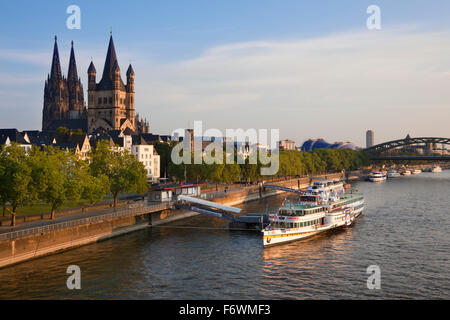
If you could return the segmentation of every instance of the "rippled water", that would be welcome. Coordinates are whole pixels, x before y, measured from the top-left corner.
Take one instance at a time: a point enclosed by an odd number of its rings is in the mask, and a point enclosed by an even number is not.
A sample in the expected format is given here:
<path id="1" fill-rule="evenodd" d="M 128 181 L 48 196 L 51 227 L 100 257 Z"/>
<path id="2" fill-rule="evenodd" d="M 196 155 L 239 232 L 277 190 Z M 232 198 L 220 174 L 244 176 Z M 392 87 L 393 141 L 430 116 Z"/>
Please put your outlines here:
<path id="1" fill-rule="evenodd" d="M 183 227 L 224 227 L 225 223 L 212 217 L 197 216 L 157 228 L 148 229 L 113 239 L 6 268 L 0 270 L 0 298 L 34 298 L 154 299 L 359 299 L 370 298 L 419 299 L 450 298 L 450 170 L 439 174 L 425 173 L 415 176 L 403 177 L 383 183 L 357 182 L 354 187 L 365 193 L 367 208 L 352 228 L 323 234 L 307 240 L 263 249 L 259 233 Z M 282 196 L 251 203 L 242 206 L 248 213 L 275 210 L 282 200 Z M 69 291 L 66 287 L 67 267 L 73 264 L 81 267 L 82 289 Z M 369 265 L 378 265 L 381 270 L 381 290 L 369 290 L 366 285 L 368 276 L 365 271 Z"/>

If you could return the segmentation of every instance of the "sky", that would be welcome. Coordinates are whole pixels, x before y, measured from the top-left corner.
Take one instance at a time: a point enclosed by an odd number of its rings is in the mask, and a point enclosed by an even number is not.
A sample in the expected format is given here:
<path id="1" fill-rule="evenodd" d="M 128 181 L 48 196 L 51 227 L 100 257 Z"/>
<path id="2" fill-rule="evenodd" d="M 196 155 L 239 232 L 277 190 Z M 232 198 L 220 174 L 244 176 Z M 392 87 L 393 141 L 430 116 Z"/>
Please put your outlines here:
<path id="1" fill-rule="evenodd" d="M 124 82 L 126 69 L 131 62 L 135 71 L 136 111 L 149 120 L 152 134 L 168 134 L 179 128 L 192 127 L 195 120 L 202 120 L 204 129 L 280 129 L 280 139 L 292 139 L 299 145 L 308 138 L 323 138 L 329 142 L 348 141 L 365 147 L 365 133 L 369 128 L 375 132 L 375 143 L 404 138 L 408 133 L 413 137 L 425 136 L 450 137 L 450 1 L 396 1 L 332 0 L 326 1 L 272 0 L 108 1 L 28 1 L 18 0 L 0 2 L 0 128 L 41 129 L 44 82 L 50 70 L 54 38 L 57 34 L 63 72 L 67 74 L 71 41 L 74 41 L 79 76 L 87 90 L 87 71 L 91 58 L 98 70 L 97 81 L 101 78 L 111 29 Z M 371 4 L 380 7 L 381 30 L 367 29 L 367 9 Z M 81 11 L 81 29 L 67 29 L 66 22 L 70 15 L 66 11 L 70 5 L 78 5 Z"/>

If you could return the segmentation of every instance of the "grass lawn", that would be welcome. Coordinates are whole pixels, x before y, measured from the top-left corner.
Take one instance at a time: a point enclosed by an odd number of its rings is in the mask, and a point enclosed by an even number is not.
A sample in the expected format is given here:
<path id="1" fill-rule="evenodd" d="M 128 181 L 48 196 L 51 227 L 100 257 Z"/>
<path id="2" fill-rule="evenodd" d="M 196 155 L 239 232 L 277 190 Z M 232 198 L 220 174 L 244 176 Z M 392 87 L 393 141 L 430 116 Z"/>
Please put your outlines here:
<path id="1" fill-rule="evenodd" d="M 50 205 L 43 203 L 38 203 L 31 205 L 17 208 L 17 215 L 20 216 L 37 214 L 49 212 L 51 211 L 51 209 Z M 89 205 L 89 202 L 86 200 L 82 200 L 78 201 L 66 201 L 62 207 L 57 210 L 61 210 L 80 207 Z M 10 212 L 6 211 L 4 216 L 10 216 Z M 11 210 L 13 208 L 9 207 L 7 207 Z M 0 216 L 2 213 L 2 211 L 0 211 Z"/>

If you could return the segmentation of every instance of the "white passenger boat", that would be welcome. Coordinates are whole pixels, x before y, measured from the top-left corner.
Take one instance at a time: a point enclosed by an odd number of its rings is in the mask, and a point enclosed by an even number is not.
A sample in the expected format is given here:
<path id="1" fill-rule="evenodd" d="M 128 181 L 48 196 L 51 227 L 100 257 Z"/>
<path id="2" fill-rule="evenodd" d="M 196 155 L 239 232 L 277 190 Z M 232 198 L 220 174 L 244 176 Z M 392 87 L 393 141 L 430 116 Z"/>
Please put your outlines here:
<path id="1" fill-rule="evenodd" d="M 385 174 L 381 172 L 372 172 L 368 177 L 370 182 L 381 182 L 386 181 L 386 174 Z"/>
<path id="2" fill-rule="evenodd" d="M 400 177 L 400 173 L 399 173 L 395 170 L 394 169 L 390 169 L 387 173 L 387 177 L 389 178 L 393 178 Z"/>
<path id="3" fill-rule="evenodd" d="M 307 192 L 310 193 L 322 195 L 323 197 L 327 197 L 332 193 L 337 193 L 342 192 L 344 187 L 344 183 L 340 181 L 335 181 L 323 179 L 317 179 L 313 181 L 311 182 L 313 182 L 312 186 L 308 187 Z"/>
<path id="4" fill-rule="evenodd" d="M 413 176 L 414 175 L 421 174 L 422 172 L 422 170 L 418 169 L 416 169 L 412 171 Z"/>
<path id="5" fill-rule="evenodd" d="M 263 244 L 265 247 L 273 245 L 307 238 L 328 230 L 341 227 L 346 227 L 352 225 L 357 217 L 361 214 L 364 208 L 364 199 L 361 193 L 355 192 L 345 193 L 343 187 L 336 188 L 327 182 L 321 185 L 317 184 L 317 188 L 311 188 L 312 192 L 307 192 L 300 196 L 299 201 L 295 203 L 285 200 L 279 209 L 276 214 L 269 215 L 269 220 L 270 224 L 262 231 L 263 235 Z"/>
<path id="6" fill-rule="evenodd" d="M 411 175 L 411 171 L 410 170 L 406 170 L 402 172 L 403 177 L 404 176 L 408 176 Z"/>
<path id="7" fill-rule="evenodd" d="M 431 168 L 431 172 L 436 173 L 442 172 L 442 168 L 439 166 L 434 166 Z"/>

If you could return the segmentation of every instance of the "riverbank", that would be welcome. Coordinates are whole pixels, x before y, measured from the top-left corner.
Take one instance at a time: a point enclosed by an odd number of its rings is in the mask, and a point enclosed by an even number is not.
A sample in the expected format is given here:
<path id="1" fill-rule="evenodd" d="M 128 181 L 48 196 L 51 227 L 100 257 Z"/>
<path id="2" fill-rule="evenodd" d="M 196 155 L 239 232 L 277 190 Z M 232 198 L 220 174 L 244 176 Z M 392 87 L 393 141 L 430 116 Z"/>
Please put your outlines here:
<path id="1" fill-rule="evenodd" d="M 229 232 L 223 229 L 228 223 L 209 216 L 198 216 L 157 227 L 146 229 L 119 237 L 36 259 L 0 270 L 0 295 L 4 299 L 165 299 L 276 299 L 439 299 L 450 298 L 448 283 L 448 232 L 450 197 L 448 186 L 450 171 L 445 170 L 441 173 L 428 173 L 396 179 L 380 184 L 358 181 L 352 186 L 364 194 L 367 205 L 365 212 L 353 227 L 329 232 L 310 240 L 263 249 L 260 236 L 254 232 Z M 252 201 L 239 206 L 245 214 L 277 210 L 287 193 L 259 201 Z M 381 269 L 381 290 L 368 290 L 366 268 L 375 264 Z M 65 272 L 70 265 L 78 265 L 81 271 L 81 290 L 68 290 L 66 284 L 69 275 Z"/>
<path id="2" fill-rule="evenodd" d="M 174 210 L 170 204 L 148 204 L 140 203 L 136 209 L 131 204 L 122 208 L 89 213 L 83 212 L 76 215 L 61 217 L 53 221 L 44 220 L 27 223 L 15 228 L 0 231 L 0 268 L 43 256 L 74 248 L 91 243 L 101 241 L 149 227 L 161 225 L 194 216 L 199 213 L 182 210 Z M 261 185 L 214 192 L 204 193 L 201 198 L 231 206 L 277 195 L 284 192 L 275 190 L 265 190 Z M 307 188 L 310 184 L 310 177 L 275 182 L 274 184 L 295 189 Z M 342 173 L 324 175 L 320 177 L 328 179 L 342 179 Z"/>

